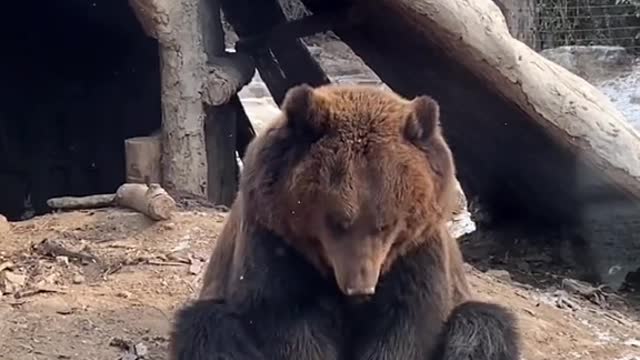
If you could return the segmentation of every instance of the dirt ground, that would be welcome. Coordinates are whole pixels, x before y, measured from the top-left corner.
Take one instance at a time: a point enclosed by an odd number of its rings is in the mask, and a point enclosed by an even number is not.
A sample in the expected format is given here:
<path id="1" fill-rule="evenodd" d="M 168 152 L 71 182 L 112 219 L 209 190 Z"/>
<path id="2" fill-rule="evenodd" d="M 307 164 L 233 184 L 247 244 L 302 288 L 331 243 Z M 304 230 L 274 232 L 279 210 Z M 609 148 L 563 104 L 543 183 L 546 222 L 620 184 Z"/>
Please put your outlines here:
<path id="1" fill-rule="evenodd" d="M 0 299 L 0 358 L 9 360 L 46 359 L 97 359 L 104 360 L 165 359 L 168 332 L 173 312 L 200 287 L 197 280 L 226 215 L 211 208 L 180 210 L 172 220 L 154 223 L 138 213 L 116 209 L 50 214 L 22 222 L 0 224 L 0 287 L 5 293 Z M 568 291 L 543 289 L 513 281 L 505 270 L 490 270 L 483 273 L 469 265 L 469 278 L 479 297 L 506 304 L 518 313 L 525 343 L 525 358 L 529 360 L 558 359 L 574 359 L 623 360 L 640 359 L 640 323 L 631 315 L 624 301 L 606 293 L 576 295 Z"/>

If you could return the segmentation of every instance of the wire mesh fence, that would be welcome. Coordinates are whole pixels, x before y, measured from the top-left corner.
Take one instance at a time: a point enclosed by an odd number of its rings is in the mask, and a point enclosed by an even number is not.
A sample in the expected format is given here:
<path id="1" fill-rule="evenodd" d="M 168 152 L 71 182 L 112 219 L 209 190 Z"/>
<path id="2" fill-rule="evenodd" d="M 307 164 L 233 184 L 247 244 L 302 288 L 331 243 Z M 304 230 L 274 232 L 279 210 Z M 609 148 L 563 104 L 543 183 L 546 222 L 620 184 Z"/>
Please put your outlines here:
<path id="1" fill-rule="evenodd" d="M 568 45 L 583 45 L 587 46 L 598 45 L 621 46 L 634 53 L 640 53 L 640 0 L 538 0 L 536 6 L 536 48 L 543 49 Z"/>
<path id="2" fill-rule="evenodd" d="M 620 46 L 625 47 L 629 52 L 640 55 L 640 0 L 526 0 L 534 9 L 525 11 L 521 9 L 517 11 L 517 16 L 526 16 L 534 18 L 532 29 L 534 36 L 526 35 L 525 42 L 537 50 L 542 50 L 559 46 L 576 45 L 592 46 L 597 45 Z M 300 0 L 278 0 L 286 17 L 290 20 L 299 18 L 309 14 Z M 230 26 L 225 22 L 225 28 L 229 33 L 233 32 Z M 493 0 L 498 4 L 505 1 Z M 526 33 L 530 26 L 526 26 Z"/>

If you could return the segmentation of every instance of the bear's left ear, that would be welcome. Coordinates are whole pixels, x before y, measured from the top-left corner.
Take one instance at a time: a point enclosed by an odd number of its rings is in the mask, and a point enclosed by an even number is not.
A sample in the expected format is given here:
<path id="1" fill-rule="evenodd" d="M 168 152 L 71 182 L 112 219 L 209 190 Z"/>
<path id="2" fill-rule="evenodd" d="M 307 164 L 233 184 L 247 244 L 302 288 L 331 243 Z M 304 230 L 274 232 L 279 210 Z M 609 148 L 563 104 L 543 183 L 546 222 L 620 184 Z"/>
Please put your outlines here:
<path id="1" fill-rule="evenodd" d="M 310 135 L 313 137 L 321 132 L 320 125 L 318 122 L 318 112 L 316 108 L 316 101 L 314 101 L 316 96 L 312 87 L 306 84 L 302 84 L 290 88 L 286 94 L 282 104 L 281 108 L 285 115 L 287 120 L 287 126 L 294 131 L 297 135 L 304 136 Z"/>
<path id="2" fill-rule="evenodd" d="M 438 130 L 438 125 L 440 112 L 438 103 L 431 97 L 425 95 L 414 98 L 410 104 L 411 110 L 405 129 L 405 134 L 408 140 L 415 142 L 419 142 L 428 141 Z"/>

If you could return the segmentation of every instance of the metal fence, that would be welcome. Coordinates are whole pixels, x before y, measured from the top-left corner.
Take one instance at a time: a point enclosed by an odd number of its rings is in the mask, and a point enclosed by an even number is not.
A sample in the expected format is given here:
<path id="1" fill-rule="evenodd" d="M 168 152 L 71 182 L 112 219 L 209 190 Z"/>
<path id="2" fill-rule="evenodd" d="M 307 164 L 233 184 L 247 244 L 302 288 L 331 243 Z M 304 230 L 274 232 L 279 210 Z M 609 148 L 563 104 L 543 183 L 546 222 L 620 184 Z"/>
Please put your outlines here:
<path id="1" fill-rule="evenodd" d="M 601 45 L 622 46 L 634 53 L 640 53 L 640 0 L 537 0 L 535 13 L 536 19 L 536 42 L 535 47 L 540 50 L 559 46 L 572 45 Z"/>

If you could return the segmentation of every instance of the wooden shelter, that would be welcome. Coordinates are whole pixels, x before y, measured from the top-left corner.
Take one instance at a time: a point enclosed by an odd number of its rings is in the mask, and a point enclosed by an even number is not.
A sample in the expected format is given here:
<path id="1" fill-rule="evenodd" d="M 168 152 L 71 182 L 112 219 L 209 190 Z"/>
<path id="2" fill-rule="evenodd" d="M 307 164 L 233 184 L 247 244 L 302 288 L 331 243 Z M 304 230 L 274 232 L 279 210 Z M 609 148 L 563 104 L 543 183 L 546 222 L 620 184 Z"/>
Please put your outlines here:
<path id="1" fill-rule="evenodd" d="M 330 81 L 299 38 L 331 29 L 393 90 L 408 97 L 429 93 L 441 104 L 443 126 L 457 161 L 460 180 L 467 194 L 478 197 L 499 222 L 524 225 L 543 233 L 552 229 L 568 229 L 581 243 L 596 244 L 613 231 L 607 225 L 629 219 L 613 240 L 605 240 L 602 245 L 617 248 L 630 259 L 615 255 L 608 260 L 601 257 L 596 265 L 605 280 L 618 284 L 622 275 L 640 266 L 640 258 L 627 250 L 634 248 L 633 224 L 640 209 L 640 137 L 602 94 L 582 79 L 546 59 L 510 35 L 504 15 L 492 0 L 301 0 L 313 15 L 288 23 L 277 0 L 127 0 L 145 34 L 158 42 L 162 125 L 159 132 L 126 141 L 129 180 L 146 178 L 161 179 L 165 188 L 206 197 L 218 204 L 230 204 L 235 196 L 238 170 L 235 152 L 242 153 L 255 134 L 236 93 L 251 80 L 256 68 L 278 105 L 289 87 L 302 83 L 320 85 Z M 225 51 L 221 12 L 239 37 L 234 54 Z M 612 274 L 613 265 L 625 269 Z M 162 156 L 148 155 L 161 149 Z"/>

